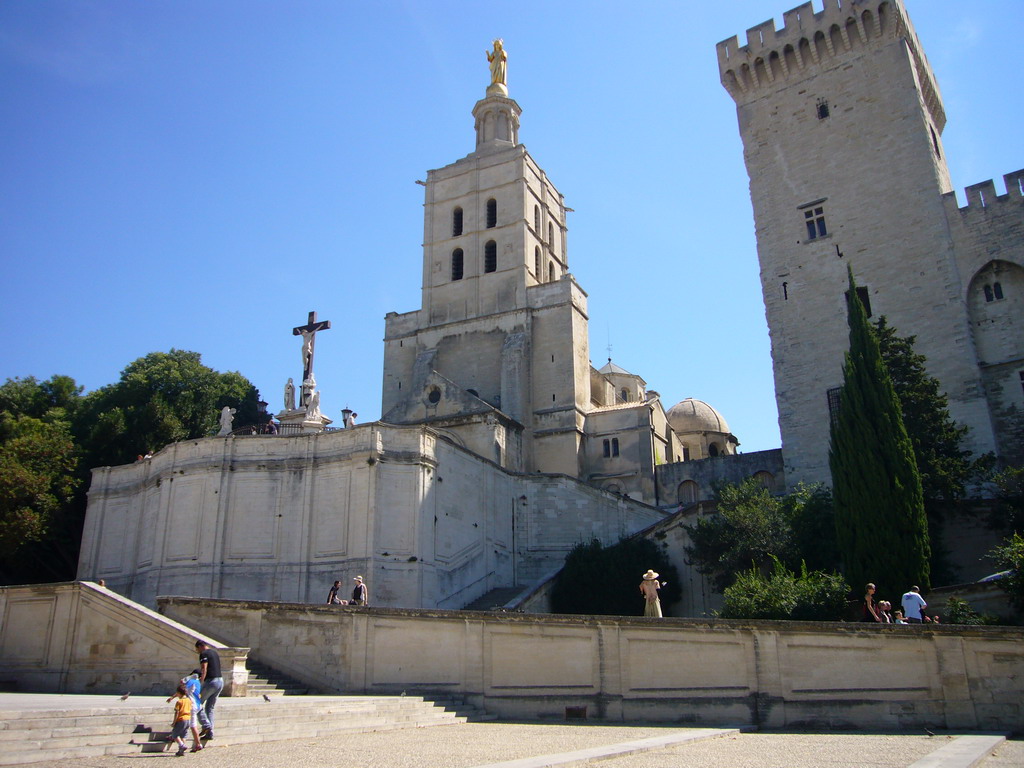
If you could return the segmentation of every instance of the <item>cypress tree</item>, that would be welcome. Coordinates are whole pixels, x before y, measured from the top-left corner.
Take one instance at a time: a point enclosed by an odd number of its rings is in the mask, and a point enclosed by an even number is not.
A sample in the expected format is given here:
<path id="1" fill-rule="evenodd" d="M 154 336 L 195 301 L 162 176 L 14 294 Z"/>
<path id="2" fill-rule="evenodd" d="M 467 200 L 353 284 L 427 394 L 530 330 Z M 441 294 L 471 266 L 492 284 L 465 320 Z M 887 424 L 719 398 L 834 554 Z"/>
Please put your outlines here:
<path id="1" fill-rule="evenodd" d="M 930 549 L 921 481 L 912 444 L 903 423 L 900 404 L 864 307 L 857 294 L 852 268 L 848 268 L 849 288 L 846 296 L 850 344 L 844 366 L 844 380 L 837 414 L 832 419 L 829 458 L 832 477 L 837 539 L 847 578 L 857 591 L 868 581 L 878 584 L 878 595 L 898 595 L 915 584 L 928 589 Z"/>

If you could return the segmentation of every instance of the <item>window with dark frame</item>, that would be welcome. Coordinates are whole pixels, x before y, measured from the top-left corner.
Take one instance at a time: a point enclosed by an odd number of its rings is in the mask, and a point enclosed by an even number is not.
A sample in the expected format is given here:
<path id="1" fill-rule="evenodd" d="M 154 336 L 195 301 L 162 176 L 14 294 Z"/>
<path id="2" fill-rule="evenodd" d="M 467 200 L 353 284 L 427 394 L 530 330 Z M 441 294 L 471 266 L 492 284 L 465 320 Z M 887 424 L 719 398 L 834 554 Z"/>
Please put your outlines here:
<path id="1" fill-rule="evenodd" d="M 610 457 L 611 453 L 610 452 L 610 439 L 603 439 L 603 457 Z"/>
<path id="2" fill-rule="evenodd" d="M 461 236 L 463 233 L 463 210 L 461 207 L 457 207 L 453 210 L 452 223 L 452 236 Z"/>
<path id="3" fill-rule="evenodd" d="M 841 401 L 841 387 L 835 387 L 827 390 L 827 400 L 830 422 L 834 427 L 838 422 L 839 412 Z"/>
<path id="4" fill-rule="evenodd" d="M 456 249 L 452 252 L 451 267 L 451 280 L 455 281 L 463 279 L 464 269 L 464 253 L 462 249 Z"/>
<path id="5" fill-rule="evenodd" d="M 492 273 L 496 271 L 497 265 L 497 251 L 496 242 L 492 240 L 485 243 L 484 258 L 484 273 Z"/>
<path id="6" fill-rule="evenodd" d="M 612 456 L 614 457 L 619 456 L 619 442 L 618 438 L 612 438 Z"/>
<path id="7" fill-rule="evenodd" d="M 811 240 L 826 236 L 827 232 L 822 205 L 804 210 L 805 223 L 807 231 L 807 238 Z"/>
<path id="8" fill-rule="evenodd" d="M 827 100 L 818 98 L 816 112 L 817 110 L 817 116 L 819 120 L 827 119 L 830 115 L 829 104 Z"/>
<path id="9" fill-rule="evenodd" d="M 486 206 L 486 228 L 495 228 L 497 221 L 497 205 L 496 200 L 492 198 L 487 201 Z"/>

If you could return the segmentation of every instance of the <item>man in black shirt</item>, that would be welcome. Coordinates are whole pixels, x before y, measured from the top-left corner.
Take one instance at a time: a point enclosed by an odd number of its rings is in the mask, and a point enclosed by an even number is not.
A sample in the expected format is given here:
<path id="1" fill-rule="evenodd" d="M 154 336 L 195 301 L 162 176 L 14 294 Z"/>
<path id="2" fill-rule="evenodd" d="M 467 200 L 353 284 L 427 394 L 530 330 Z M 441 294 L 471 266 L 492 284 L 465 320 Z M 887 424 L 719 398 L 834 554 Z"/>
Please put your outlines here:
<path id="1" fill-rule="evenodd" d="M 202 730 L 201 737 L 211 741 L 214 737 L 214 728 L 213 719 L 216 702 L 223 688 L 224 683 L 221 670 L 221 663 L 218 653 L 205 640 L 196 640 L 195 647 L 199 654 L 199 664 L 201 688 L 200 698 L 202 703 L 197 713 Z"/>

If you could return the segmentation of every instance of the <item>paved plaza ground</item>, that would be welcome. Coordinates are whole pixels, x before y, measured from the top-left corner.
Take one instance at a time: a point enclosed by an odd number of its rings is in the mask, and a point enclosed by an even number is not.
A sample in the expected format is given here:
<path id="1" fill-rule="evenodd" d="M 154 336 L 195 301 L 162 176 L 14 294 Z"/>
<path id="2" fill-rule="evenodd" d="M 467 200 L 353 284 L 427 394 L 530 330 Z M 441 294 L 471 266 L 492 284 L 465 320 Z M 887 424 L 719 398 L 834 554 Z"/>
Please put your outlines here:
<path id="1" fill-rule="evenodd" d="M 487 722 L 219 747 L 214 741 L 205 751 L 175 759 L 173 752 L 90 758 L 31 764 L 43 768 L 113 768 L 134 764 L 159 765 L 165 762 L 213 768 L 471 768 L 527 758 L 539 758 L 521 762 L 522 768 L 539 768 L 557 763 L 549 756 L 595 747 L 609 748 L 613 745 L 700 730 L 661 726 Z M 624 756 L 599 759 L 602 768 L 841 768 L 906 768 L 955 741 L 955 735 L 842 733 L 749 732 L 691 741 L 674 746 Z M 984 768 L 1024 767 L 1024 740 L 1009 740 L 997 748 L 996 753 L 975 764 Z M 971 763 L 939 760 L 915 768 L 966 768 Z"/>

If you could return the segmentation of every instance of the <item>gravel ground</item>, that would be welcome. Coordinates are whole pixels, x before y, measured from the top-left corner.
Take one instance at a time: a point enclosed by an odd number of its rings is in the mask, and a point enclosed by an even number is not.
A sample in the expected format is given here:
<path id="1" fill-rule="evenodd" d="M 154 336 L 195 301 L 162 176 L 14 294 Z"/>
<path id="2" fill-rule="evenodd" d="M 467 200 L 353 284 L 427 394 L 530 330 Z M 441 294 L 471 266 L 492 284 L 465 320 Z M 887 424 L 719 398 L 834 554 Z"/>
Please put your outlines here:
<path id="1" fill-rule="evenodd" d="M 180 764 L 213 768 L 419 768 L 471 768 L 519 758 L 545 755 L 665 735 L 679 730 L 673 727 L 498 723 L 487 722 L 360 734 L 210 748 L 199 754 L 188 754 Z M 600 761 L 602 768 L 860 768 L 904 768 L 947 743 L 953 737 L 942 734 L 936 736 L 864 734 L 748 733 L 688 743 L 676 747 Z M 34 763 L 35 768 L 113 768 L 139 761 L 175 761 L 172 752 Z M 981 763 L 979 768 L 1020 768 L 1024 763 L 1024 741 L 1010 741 Z"/>
<path id="2" fill-rule="evenodd" d="M 994 753 L 979 764 L 979 768 L 1019 768 L 1024 765 L 1024 738 L 1007 739 Z"/>
<path id="3" fill-rule="evenodd" d="M 335 768 L 464 768 L 520 758 L 568 751 L 664 735 L 678 729 L 671 727 L 659 727 L 523 724 L 483 722 L 264 743 L 216 747 L 216 740 L 208 750 L 176 760 L 172 752 L 57 761 L 31 764 L 36 768 L 112 768 L 126 765 L 126 761 L 157 761 L 174 760 L 186 766 L 202 764 L 204 768 Z"/>

